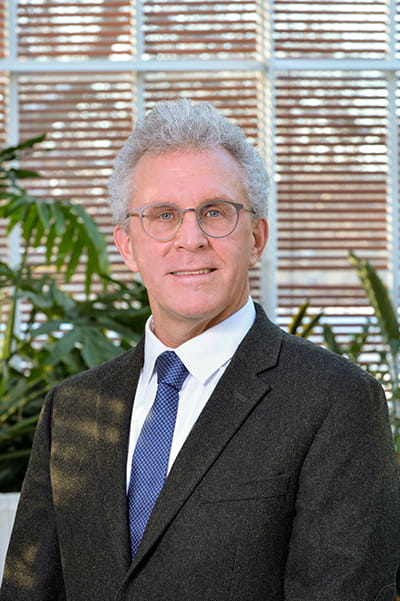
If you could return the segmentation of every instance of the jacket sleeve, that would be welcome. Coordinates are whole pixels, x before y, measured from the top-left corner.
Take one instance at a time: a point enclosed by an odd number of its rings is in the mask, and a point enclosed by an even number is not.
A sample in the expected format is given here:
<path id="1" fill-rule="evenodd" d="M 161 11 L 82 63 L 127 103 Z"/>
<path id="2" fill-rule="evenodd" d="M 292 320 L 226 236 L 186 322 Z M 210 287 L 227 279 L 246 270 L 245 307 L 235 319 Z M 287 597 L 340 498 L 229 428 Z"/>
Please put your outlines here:
<path id="1" fill-rule="evenodd" d="M 326 418 L 316 434 L 305 458 L 299 478 L 296 509 L 286 569 L 284 601 L 392 601 L 395 590 L 395 574 L 399 561 L 400 526 L 399 477 L 387 412 L 387 403 L 380 385 L 366 374 L 351 382 L 343 397 L 333 404 Z"/>
<path id="2" fill-rule="evenodd" d="M 50 471 L 50 419 L 52 399 L 52 392 L 45 401 L 36 432 L 27 472 L 23 486 L 7 555 L 3 581 L 0 593 L 0 601 L 60 601 L 65 599 L 62 570 L 58 545 L 56 521 L 52 498 Z"/>

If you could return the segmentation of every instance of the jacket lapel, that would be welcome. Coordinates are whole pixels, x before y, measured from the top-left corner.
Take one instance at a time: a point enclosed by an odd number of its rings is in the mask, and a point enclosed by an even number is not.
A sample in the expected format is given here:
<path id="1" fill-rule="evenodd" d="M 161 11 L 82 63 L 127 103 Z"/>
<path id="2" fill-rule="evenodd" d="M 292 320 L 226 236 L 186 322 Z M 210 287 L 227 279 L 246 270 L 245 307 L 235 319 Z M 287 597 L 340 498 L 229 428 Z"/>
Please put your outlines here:
<path id="1" fill-rule="evenodd" d="M 277 363 L 282 336 L 281 330 L 267 319 L 262 309 L 258 307 L 256 321 L 237 351 L 228 368 L 211 396 L 179 454 L 168 477 L 156 504 L 144 534 L 140 547 L 127 575 L 128 578 L 177 513 L 226 445 L 249 414 L 270 389 L 265 377 L 265 372 Z M 264 354 L 267 347 L 269 355 Z"/>
<path id="2" fill-rule="evenodd" d="M 139 376 L 143 361 L 143 339 L 133 350 L 123 355 L 120 360 L 112 363 L 108 377 L 104 377 L 99 384 L 97 403 L 97 439 L 96 443 L 97 473 L 102 501 L 101 522 L 100 526 L 104 542 L 119 565 L 123 566 L 123 578 L 130 564 L 130 554 L 126 494 L 126 466 L 132 405 Z"/>

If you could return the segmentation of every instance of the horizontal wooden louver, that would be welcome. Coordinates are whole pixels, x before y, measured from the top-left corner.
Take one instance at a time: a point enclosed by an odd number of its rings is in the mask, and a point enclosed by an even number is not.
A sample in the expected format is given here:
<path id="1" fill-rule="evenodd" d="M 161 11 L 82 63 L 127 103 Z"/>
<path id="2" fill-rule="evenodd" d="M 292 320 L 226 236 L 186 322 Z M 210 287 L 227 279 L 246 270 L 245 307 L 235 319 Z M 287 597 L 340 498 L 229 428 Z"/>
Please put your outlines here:
<path id="1" fill-rule="evenodd" d="M 388 2 L 384 0 L 320 0 L 316 2 L 312 0 L 293 0 L 289 2 L 282 0 L 274 0 L 274 35 L 275 55 L 280 58 L 356 58 L 383 59 L 389 50 L 388 39 Z"/>
<path id="2" fill-rule="evenodd" d="M 368 312 L 367 302 L 348 260 L 348 251 L 354 251 L 363 258 L 371 260 L 378 269 L 387 269 L 387 181 L 388 159 L 386 144 L 387 130 L 387 94 L 384 80 L 377 74 L 368 74 L 304 72 L 279 76 L 276 90 L 277 108 L 276 117 L 278 184 L 279 241 L 278 254 L 279 302 L 281 319 L 286 320 L 307 296 L 315 306 L 324 308 L 337 324 L 354 324 L 358 316 Z"/>
<path id="3" fill-rule="evenodd" d="M 257 27 L 258 19 L 256 2 L 252 0 L 153 0 L 143 3 L 143 23 L 144 53 L 145 57 L 162 59 L 183 58 L 221 59 L 226 58 L 232 59 L 255 58 L 257 50 Z"/>
<path id="4" fill-rule="evenodd" d="M 112 242 L 107 186 L 112 161 L 139 114 L 161 99 L 183 96 L 210 101 L 244 128 L 249 140 L 276 158 L 277 226 L 277 272 L 267 276 L 278 283 L 278 320 L 284 327 L 302 302 L 309 297 L 314 312 L 323 307 L 327 318 L 346 335 L 359 326 L 370 309 L 346 255 L 351 250 L 372 261 L 384 276 L 392 269 L 388 236 L 395 224 L 389 211 L 392 200 L 389 142 L 395 138 L 388 106 L 390 98 L 387 73 L 383 70 L 366 71 L 369 59 L 384 61 L 399 55 L 398 40 L 388 40 L 393 31 L 399 39 L 399 17 L 391 24 L 389 11 L 395 6 L 386 0 L 270 0 L 178 0 L 74 0 L 18 0 L 0 3 L 0 59 L 13 54 L 0 80 L 0 138 L 23 139 L 47 132 L 51 153 L 38 153 L 23 166 L 40 170 L 44 177 L 27 183 L 35 196 L 84 203 L 108 238 L 115 277 L 131 279 Z M 269 105 L 264 96 L 270 67 L 275 106 Z M 257 299 L 260 295 L 260 270 L 251 271 L 252 290 Z M 82 273 L 68 288 L 78 294 L 83 291 Z M 17 27 L 8 40 L 7 27 L 10 8 Z M 1 257 L 8 256 L 4 234 L 0 241 Z M 40 263 L 43 249 L 38 248 L 30 260 Z M 272 125 L 275 145 L 264 137 Z M 126 67 L 114 62 L 136 59 Z M 267 278 L 265 288 L 274 286 Z M 341 72 L 340 59 L 346 59 Z"/>
<path id="5" fill-rule="evenodd" d="M 259 79 L 255 73 L 238 72 L 213 72 L 201 71 L 194 74 L 189 72 L 149 73 L 145 75 L 143 92 L 145 109 L 150 109 L 157 102 L 184 96 L 199 101 L 211 102 L 229 118 L 233 119 L 237 124 L 243 128 L 247 137 L 256 147 L 259 143 L 258 108 L 259 86 Z"/>
<path id="6" fill-rule="evenodd" d="M 133 99 L 133 81 L 130 75 L 113 74 L 98 76 L 85 74 L 56 76 L 51 74 L 41 74 L 34 78 L 22 76 L 20 80 L 21 118 L 21 137 L 25 138 L 47 132 L 47 140 L 53 149 L 49 153 L 37 154 L 24 165 L 28 167 L 40 170 L 45 179 L 29 181 L 31 192 L 37 196 L 54 198 L 60 201 L 67 200 L 84 204 L 110 241 L 110 253 L 115 276 L 125 281 L 131 278 L 115 249 L 112 239 L 112 229 L 108 202 L 107 183 L 114 157 L 132 128 L 134 117 L 131 110 Z M 213 101 L 218 108 L 244 128 L 249 139 L 257 145 L 257 106 L 258 82 L 256 76 L 245 73 L 208 73 L 184 74 L 175 72 L 166 74 L 150 73 L 145 76 L 143 83 L 144 110 L 151 108 L 155 102 L 184 95 L 207 101 Z M 259 297 L 259 268 L 252 271 L 251 278 L 254 294 Z M 78 276 L 69 288 L 76 291 L 83 290 L 83 281 Z M 38 249 L 30 258 L 33 263 L 40 263 L 42 250 Z M 237 89 L 241 91 L 233 98 L 229 92 Z"/>
<path id="7" fill-rule="evenodd" d="M 132 58 L 133 50 L 133 7 L 131 3 L 118 0 L 91 0 L 90 2 L 74 1 L 69 2 L 57 0 L 47 1 L 18 0 L 17 22 L 19 39 L 18 48 L 18 56 L 20 60 L 33 59 L 40 61 L 55 59 L 65 61 L 95 59 L 117 59 L 122 60 Z"/>
<path id="8" fill-rule="evenodd" d="M 0 4 L 0 59 L 6 58 L 8 51 L 8 45 L 7 26 L 6 28 L 7 20 L 7 3 L 3 0 Z"/>
<path id="9" fill-rule="evenodd" d="M 134 86 L 132 74 L 44 74 L 32 76 L 20 76 L 20 134 L 22 139 L 46 133 L 48 145 L 53 149 L 49 152 L 38 152 L 29 160 L 25 161 L 24 166 L 41 171 L 43 178 L 29 181 L 30 191 L 37 197 L 50 198 L 60 201 L 69 201 L 84 205 L 108 238 L 111 258 L 114 265 L 114 275 L 126 280 L 131 277 L 127 273 L 112 241 L 112 229 L 107 186 L 114 157 L 131 131 L 134 115 L 132 111 Z M 70 290 L 83 291 L 82 273 L 70 286 Z M 41 261 L 41 248 L 30 257 L 33 263 Z"/>

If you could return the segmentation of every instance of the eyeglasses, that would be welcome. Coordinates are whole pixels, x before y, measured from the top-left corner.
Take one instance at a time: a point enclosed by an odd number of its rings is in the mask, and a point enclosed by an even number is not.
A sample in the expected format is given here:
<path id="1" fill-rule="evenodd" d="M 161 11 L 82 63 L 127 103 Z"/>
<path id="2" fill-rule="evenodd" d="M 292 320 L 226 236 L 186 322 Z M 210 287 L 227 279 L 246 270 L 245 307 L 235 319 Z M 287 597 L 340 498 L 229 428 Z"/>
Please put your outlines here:
<path id="1" fill-rule="evenodd" d="M 175 237 L 179 230 L 182 224 L 184 214 L 188 212 L 194 212 L 196 216 L 198 225 L 204 234 L 210 237 L 217 238 L 225 237 L 231 234 L 236 228 L 239 218 L 239 214 L 241 210 L 245 210 L 255 215 L 255 211 L 251 208 L 246 207 L 240 203 L 220 200 L 204 202 L 198 209 L 190 208 L 182 209 L 173 204 L 163 203 L 155 203 L 137 208 L 127 213 L 127 218 L 134 216 L 140 217 L 142 227 L 145 233 L 152 238 L 161 241 L 167 241 Z"/>

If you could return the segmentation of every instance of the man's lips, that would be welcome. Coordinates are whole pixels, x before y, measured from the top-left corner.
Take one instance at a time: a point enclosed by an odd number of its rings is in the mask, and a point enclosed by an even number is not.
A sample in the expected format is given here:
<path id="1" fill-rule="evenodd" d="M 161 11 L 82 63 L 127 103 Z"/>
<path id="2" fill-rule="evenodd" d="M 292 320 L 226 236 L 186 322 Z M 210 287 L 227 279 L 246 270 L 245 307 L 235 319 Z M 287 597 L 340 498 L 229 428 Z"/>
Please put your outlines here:
<path id="1" fill-rule="evenodd" d="M 212 268 L 204 268 L 200 269 L 196 269 L 184 270 L 174 271 L 170 272 L 171 275 L 182 276 L 189 276 L 204 275 L 214 271 L 216 269 Z"/>

